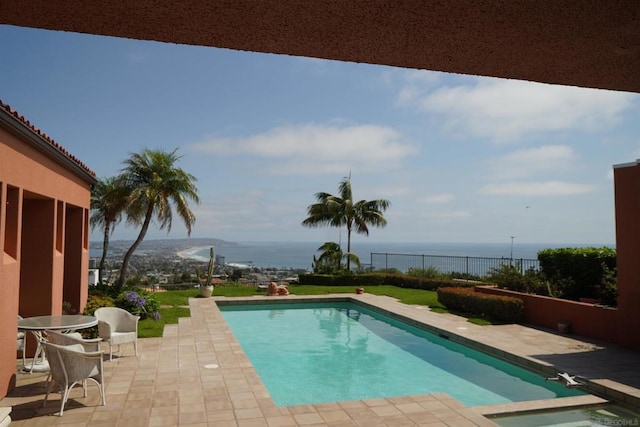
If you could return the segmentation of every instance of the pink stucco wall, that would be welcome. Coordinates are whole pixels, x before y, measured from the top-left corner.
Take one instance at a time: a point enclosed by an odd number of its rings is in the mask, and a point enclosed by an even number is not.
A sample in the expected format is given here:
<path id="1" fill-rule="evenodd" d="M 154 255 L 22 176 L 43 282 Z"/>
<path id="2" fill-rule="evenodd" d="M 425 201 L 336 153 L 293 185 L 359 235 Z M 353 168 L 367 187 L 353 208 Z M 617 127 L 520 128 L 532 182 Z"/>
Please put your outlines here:
<path id="1" fill-rule="evenodd" d="M 12 128 L 0 123 L 0 249 L 0 399 L 14 386 L 16 363 L 15 341 L 17 328 L 17 315 L 27 316 L 61 314 L 63 295 L 72 295 L 77 309 L 82 310 L 86 301 L 88 282 L 87 270 L 89 253 L 85 237 L 88 230 L 84 219 L 90 208 L 91 181 L 57 158 L 40 150 Z M 73 248 L 60 246 L 58 238 L 61 232 L 63 240 L 70 238 Z M 56 215 L 65 215 L 66 211 L 74 212 L 69 218 L 58 223 Z M 32 352 L 36 347 L 32 339 L 29 345 Z M 68 227 L 75 229 L 70 233 L 66 232 Z"/>
<path id="2" fill-rule="evenodd" d="M 614 342 L 618 342 L 617 334 L 619 310 L 590 304 L 548 297 L 517 292 L 486 286 L 478 286 L 475 290 L 483 293 L 521 298 L 524 302 L 524 314 L 523 323 L 534 325 L 556 330 L 560 321 L 568 321 L 571 325 L 571 332 L 584 336 Z"/>

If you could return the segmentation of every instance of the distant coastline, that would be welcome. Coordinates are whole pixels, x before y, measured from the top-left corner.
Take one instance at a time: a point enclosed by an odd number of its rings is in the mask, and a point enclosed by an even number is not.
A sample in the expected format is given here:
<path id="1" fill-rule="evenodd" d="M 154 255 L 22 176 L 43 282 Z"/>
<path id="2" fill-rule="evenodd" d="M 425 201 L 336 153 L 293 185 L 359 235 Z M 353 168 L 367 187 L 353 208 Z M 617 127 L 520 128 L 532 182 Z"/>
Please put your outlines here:
<path id="1" fill-rule="evenodd" d="M 614 247 L 610 245 L 575 245 L 514 243 L 513 247 L 508 243 L 382 243 L 363 241 L 352 242 L 352 249 L 359 257 L 363 264 L 371 263 L 371 253 L 403 254 L 463 257 L 512 258 L 519 259 L 537 259 L 537 252 L 546 248 L 598 246 Z M 237 266 L 252 266 L 266 268 L 296 268 L 308 270 L 312 269 L 313 257 L 319 255 L 318 248 L 323 243 L 313 242 L 244 242 L 227 246 L 223 245 L 215 247 L 216 255 L 224 257 L 226 265 Z M 209 246 L 196 245 L 176 251 L 176 255 L 181 258 L 202 261 L 209 260 Z"/>
<path id="2" fill-rule="evenodd" d="M 209 258 L 198 254 L 204 250 L 209 251 L 210 246 L 198 246 L 176 252 L 177 257 L 184 259 L 190 259 L 200 261 L 208 261 Z"/>
<path id="3" fill-rule="evenodd" d="M 145 257 L 158 257 L 205 262 L 209 260 L 209 248 L 214 246 L 216 255 L 223 257 L 226 265 L 235 266 L 249 266 L 265 268 L 312 270 L 313 256 L 319 256 L 318 248 L 325 242 L 230 242 L 216 239 L 145 240 L 134 255 Z M 371 263 L 371 254 L 410 254 L 440 256 L 484 257 L 493 258 L 537 259 L 537 252 L 543 249 L 566 247 L 616 247 L 609 244 L 547 244 L 514 242 L 511 248 L 511 242 L 495 243 L 419 243 L 413 242 L 403 243 L 373 242 L 362 239 L 353 239 L 352 244 L 352 251 L 356 253 L 364 265 Z M 109 257 L 122 257 L 124 253 L 131 245 L 132 241 L 116 241 L 110 243 Z M 102 254 L 102 242 L 91 242 L 91 258 L 100 258 Z"/>

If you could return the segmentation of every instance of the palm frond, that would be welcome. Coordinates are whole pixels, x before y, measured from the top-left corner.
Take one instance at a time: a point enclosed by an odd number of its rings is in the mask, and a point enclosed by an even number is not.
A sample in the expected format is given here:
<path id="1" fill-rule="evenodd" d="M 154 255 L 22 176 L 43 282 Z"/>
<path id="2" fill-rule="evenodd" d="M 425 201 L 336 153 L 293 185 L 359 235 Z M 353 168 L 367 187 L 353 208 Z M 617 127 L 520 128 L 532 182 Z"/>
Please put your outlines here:
<path id="1" fill-rule="evenodd" d="M 351 182 L 351 173 L 339 183 L 339 196 L 335 196 L 325 192 L 319 192 L 314 195 L 317 202 L 307 207 L 307 218 L 302 221 L 302 225 L 306 227 L 315 228 L 326 225 L 337 228 L 346 227 L 347 231 L 347 250 L 350 251 L 351 243 L 351 232 L 368 235 L 369 231 L 368 226 L 383 227 L 388 224 L 382 213 L 391 205 L 387 199 L 378 199 L 369 201 L 363 200 L 355 202 L 353 198 Z M 352 256 L 347 256 L 347 264 L 349 267 Z"/>

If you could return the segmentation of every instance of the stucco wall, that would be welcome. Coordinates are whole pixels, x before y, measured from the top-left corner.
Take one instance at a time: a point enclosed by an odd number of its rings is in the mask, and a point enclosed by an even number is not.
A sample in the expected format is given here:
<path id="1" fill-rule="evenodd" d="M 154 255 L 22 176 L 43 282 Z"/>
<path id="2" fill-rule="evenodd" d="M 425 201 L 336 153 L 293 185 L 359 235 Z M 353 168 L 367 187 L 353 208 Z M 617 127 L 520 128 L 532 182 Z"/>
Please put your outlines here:
<path id="1" fill-rule="evenodd" d="M 30 316 L 62 313 L 63 294 L 72 298 L 78 309 L 82 310 L 86 302 L 88 274 L 81 274 L 87 269 L 89 253 L 86 243 L 87 224 L 85 219 L 90 207 L 91 182 L 55 157 L 42 151 L 31 143 L 0 125 L 0 185 L 2 200 L 0 213 L 0 399 L 14 386 L 16 363 L 15 336 L 17 329 L 17 315 Z M 31 354 L 36 347 L 32 338 L 28 344 Z M 72 212 L 67 218 L 65 212 Z"/>
<path id="2" fill-rule="evenodd" d="M 620 324 L 625 327 L 618 332 L 620 336 L 619 338 L 634 348 L 640 348 L 640 225 L 640 165 L 637 162 L 625 165 L 614 166 L 616 215 L 617 278 L 618 292 L 618 306 L 620 310 Z"/>
<path id="3" fill-rule="evenodd" d="M 0 128 L 0 180 L 11 185 L 37 194 L 56 199 L 78 206 L 88 208 L 90 200 L 90 184 L 74 173 L 38 150 L 27 145 L 17 137 L 4 129 Z"/>
<path id="4" fill-rule="evenodd" d="M 483 293 L 514 297 L 524 300 L 524 314 L 523 323 L 534 325 L 556 330 L 558 329 L 558 322 L 567 321 L 571 324 L 571 332 L 583 336 L 625 345 L 626 343 L 620 341 L 617 333 L 619 309 L 607 308 L 591 304 L 517 292 L 492 287 L 478 286 L 476 290 Z"/>

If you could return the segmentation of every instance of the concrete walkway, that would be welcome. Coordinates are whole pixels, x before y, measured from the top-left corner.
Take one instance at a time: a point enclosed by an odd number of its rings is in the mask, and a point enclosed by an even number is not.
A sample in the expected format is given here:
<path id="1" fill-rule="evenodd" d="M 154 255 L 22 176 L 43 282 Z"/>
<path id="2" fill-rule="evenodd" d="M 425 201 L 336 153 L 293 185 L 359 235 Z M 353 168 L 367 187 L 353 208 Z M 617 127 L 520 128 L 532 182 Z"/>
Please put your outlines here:
<path id="1" fill-rule="evenodd" d="M 96 388 L 89 385 L 89 396 L 83 399 L 81 389 L 74 390 L 62 418 L 55 415 L 59 409 L 59 395 L 54 395 L 43 409 L 46 374 L 18 374 L 16 389 L 0 402 L 0 406 L 12 406 L 12 426 L 48 426 L 54 424 L 81 426 L 273 426 L 491 426 L 496 424 L 483 416 L 532 409 L 576 406 L 605 402 L 603 398 L 590 395 L 577 397 L 468 408 L 445 394 L 437 394 L 287 407 L 277 407 L 224 320 L 215 302 L 219 298 L 190 300 L 191 318 L 181 318 L 178 325 L 166 325 L 163 338 L 140 339 L 140 357 L 135 357 L 131 346 L 124 346 L 112 362 L 105 362 L 107 406 L 101 406 Z M 553 374 L 558 371 L 578 375 L 603 397 L 617 399 L 640 407 L 640 354 L 598 342 L 517 325 L 476 326 L 456 315 L 431 313 L 426 307 L 404 305 L 391 298 L 365 294 L 345 296 L 378 307 L 390 314 L 430 325 L 436 332 L 500 356 Z M 273 303 L 275 296 L 232 299 L 252 304 L 265 299 Z M 326 298 L 287 296 L 287 300 L 313 300 Z"/>

